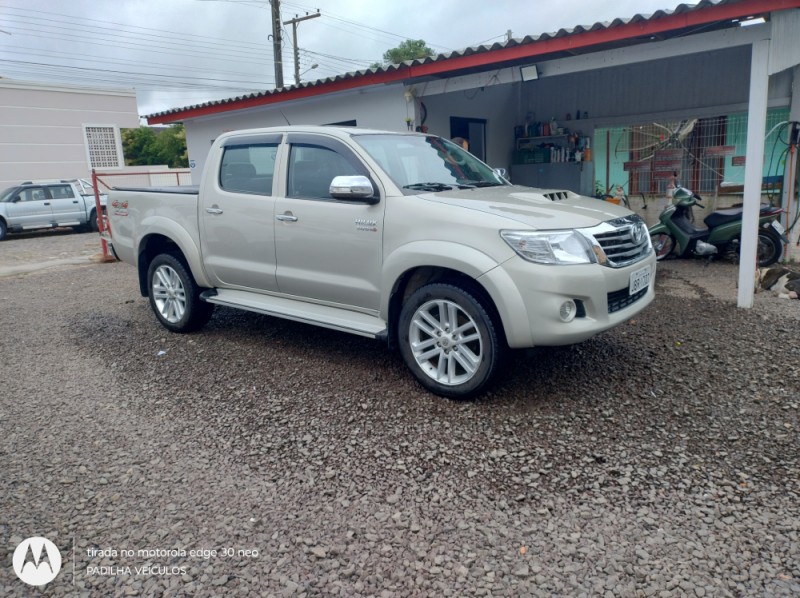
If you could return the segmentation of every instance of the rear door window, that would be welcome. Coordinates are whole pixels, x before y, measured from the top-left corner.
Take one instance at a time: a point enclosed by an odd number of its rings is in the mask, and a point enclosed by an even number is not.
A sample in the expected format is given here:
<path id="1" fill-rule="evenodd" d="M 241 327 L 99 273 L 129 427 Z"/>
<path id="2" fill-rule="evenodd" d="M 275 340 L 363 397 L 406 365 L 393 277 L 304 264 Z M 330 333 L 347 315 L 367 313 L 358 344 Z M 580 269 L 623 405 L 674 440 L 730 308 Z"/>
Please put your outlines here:
<path id="1" fill-rule="evenodd" d="M 279 143 L 252 143 L 254 144 L 233 145 L 225 147 L 221 163 L 219 184 L 221 189 L 232 192 L 271 196 L 272 192 L 275 164 Z"/>
<path id="2" fill-rule="evenodd" d="M 49 187 L 50 194 L 53 199 L 63 199 L 74 198 L 75 196 L 71 185 L 54 185 Z"/>

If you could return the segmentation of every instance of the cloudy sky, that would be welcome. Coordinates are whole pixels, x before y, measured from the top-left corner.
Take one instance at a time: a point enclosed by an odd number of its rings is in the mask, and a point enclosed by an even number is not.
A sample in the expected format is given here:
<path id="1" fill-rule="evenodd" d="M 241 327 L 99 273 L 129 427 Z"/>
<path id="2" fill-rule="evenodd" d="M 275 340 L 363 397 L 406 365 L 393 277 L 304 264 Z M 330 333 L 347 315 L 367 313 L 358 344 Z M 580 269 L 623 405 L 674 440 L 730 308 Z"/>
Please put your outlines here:
<path id="1" fill-rule="evenodd" d="M 275 86 L 270 2 L 261 0 L 0 0 L 0 77 L 107 87 L 136 88 L 140 115 L 271 88 Z M 307 81 L 361 69 L 381 60 L 384 52 L 407 39 L 422 39 L 438 53 L 504 40 L 509 29 L 515 38 L 605 21 L 676 7 L 676 0 L 401 0 L 280 0 L 282 21 L 318 11 L 322 16 L 298 24 L 301 79 Z M 290 24 L 283 34 L 284 83 L 294 83 L 293 48 Z"/>

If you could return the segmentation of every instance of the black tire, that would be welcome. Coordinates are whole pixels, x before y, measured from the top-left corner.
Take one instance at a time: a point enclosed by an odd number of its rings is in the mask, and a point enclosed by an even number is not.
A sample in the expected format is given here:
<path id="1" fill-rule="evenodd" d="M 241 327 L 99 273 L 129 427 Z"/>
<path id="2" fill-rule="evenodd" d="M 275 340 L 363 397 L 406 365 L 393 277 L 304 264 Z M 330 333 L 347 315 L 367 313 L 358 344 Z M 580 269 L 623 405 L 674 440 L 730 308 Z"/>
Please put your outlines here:
<path id="1" fill-rule="evenodd" d="M 783 243 L 779 235 L 771 228 L 759 228 L 757 243 L 757 263 L 760 268 L 767 267 L 779 261 L 783 251 Z"/>
<path id="2" fill-rule="evenodd" d="M 666 233 L 660 233 L 651 235 L 651 242 L 656 253 L 656 257 L 657 261 L 661 261 L 672 255 L 675 249 L 676 242 L 673 236 Z"/>
<path id="3" fill-rule="evenodd" d="M 99 232 L 99 228 L 96 215 L 96 210 L 92 209 L 89 220 L 88 225 L 90 232 Z"/>
<path id="4" fill-rule="evenodd" d="M 5 240 L 7 236 L 7 228 L 6 224 L 4 220 L 0 219 L 0 241 Z"/>
<path id="5" fill-rule="evenodd" d="M 199 296 L 201 291 L 183 260 L 174 254 L 158 254 L 149 265 L 147 276 L 148 292 L 151 308 L 162 325 L 173 332 L 185 333 L 199 329 L 207 323 L 213 313 L 214 305 L 202 301 Z"/>
<path id="6" fill-rule="evenodd" d="M 432 283 L 419 288 L 404 303 L 398 321 L 398 337 L 401 354 L 407 366 L 422 385 L 435 394 L 453 399 L 466 399 L 477 395 L 486 390 L 502 367 L 508 349 L 500 326 L 492 315 L 494 311 L 482 292 L 472 285 L 460 283 Z M 463 338 L 462 332 L 468 332 L 468 338 Z"/>

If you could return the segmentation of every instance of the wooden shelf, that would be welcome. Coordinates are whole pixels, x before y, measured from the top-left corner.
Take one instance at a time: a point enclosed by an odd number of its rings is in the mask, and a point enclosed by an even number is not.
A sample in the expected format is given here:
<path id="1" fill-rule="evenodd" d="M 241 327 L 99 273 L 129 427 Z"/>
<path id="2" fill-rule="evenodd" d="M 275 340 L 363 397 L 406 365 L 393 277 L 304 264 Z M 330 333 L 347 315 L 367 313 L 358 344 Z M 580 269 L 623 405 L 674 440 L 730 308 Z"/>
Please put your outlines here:
<path id="1" fill-rule="evenodd" d="M 542 143 L 545 143 L 551 140 L 566 139 L 570 136 L 566 134 L 559 134 L 557 135 L 516 138 L 516 150 L 528 149 L 532 149 L 536 146 Z"/>

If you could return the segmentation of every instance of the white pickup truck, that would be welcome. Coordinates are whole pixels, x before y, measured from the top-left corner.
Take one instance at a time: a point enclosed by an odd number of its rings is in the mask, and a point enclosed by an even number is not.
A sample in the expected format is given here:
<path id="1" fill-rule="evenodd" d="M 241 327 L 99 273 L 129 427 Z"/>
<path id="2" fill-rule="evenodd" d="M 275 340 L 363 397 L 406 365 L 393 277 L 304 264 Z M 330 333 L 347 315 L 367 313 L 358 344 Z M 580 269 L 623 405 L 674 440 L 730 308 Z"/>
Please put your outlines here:
<path id="1" fill-rule="evenodd" d="M 27 181 L 4 190 L 0 194 L 0 240 L 5 239 L 8 232 L 19 232 L 38 229 L 70 226 L 80 229 L 98 230 L 96 203 L 93 186 L 85 178 L 53 181 Z M 107 198 L 105 194 L 99 194 L 101 210 L 105 208 Z"/>
<path id="2" fill-rule="evenodd" d="M 117 189 L 110 192 L 109 220 L 116 256 L 138 268 L 140 289 L 163 326 L 176 333 L 196 330 L 207 322 L 215 305 L 229 306 L 384 340 L 398 350 L 420 383 L 435 394 L 463 399 L 484 391 L 495 378 L 509 349 L 579 343 L 636 315 L 652 301 L 656 261 L 644 221 L 620 206 L 560 190 L 543 190 L 511 185 L 499 174 L 454 143 L 433 135 L 327 127 L 287 127 L 229 132 L 214 140 L 199 187 Z"/>

